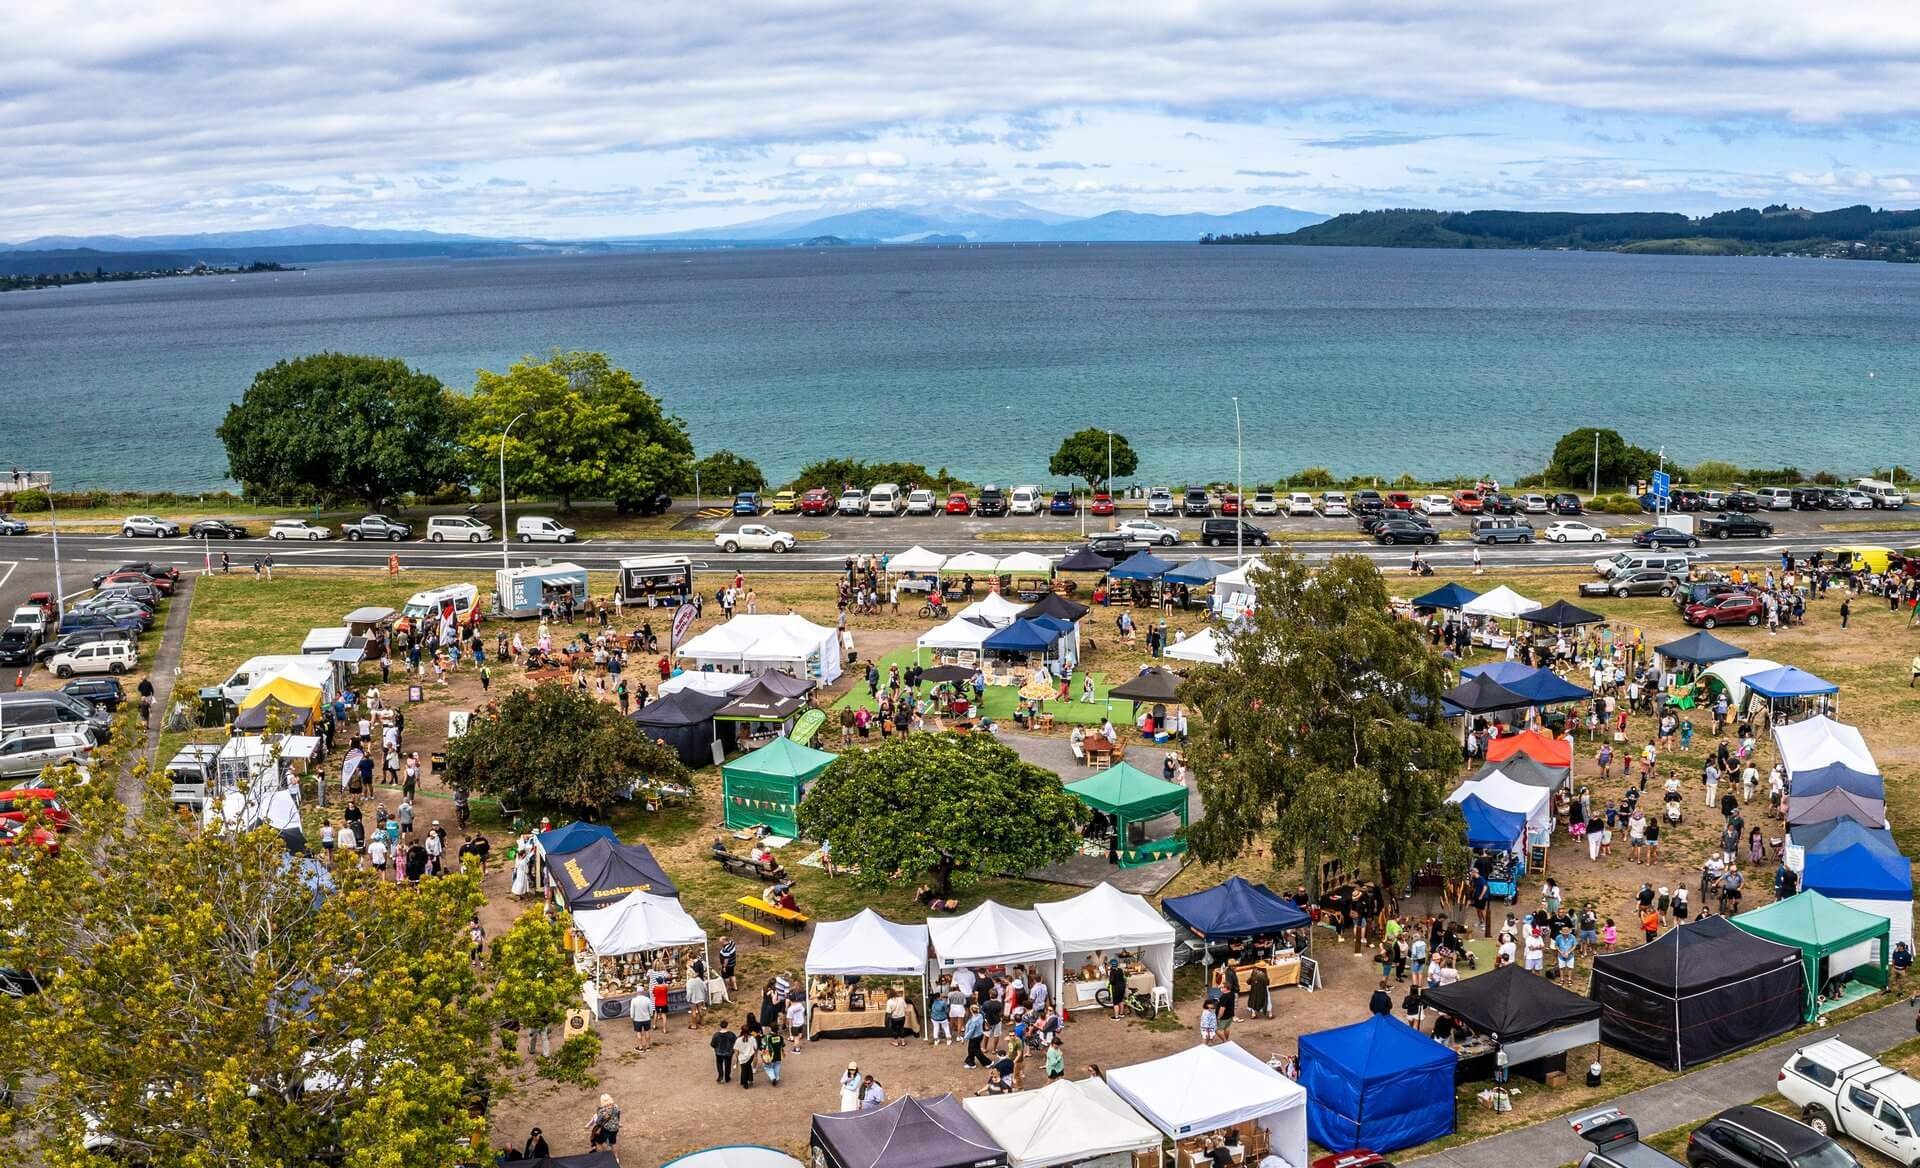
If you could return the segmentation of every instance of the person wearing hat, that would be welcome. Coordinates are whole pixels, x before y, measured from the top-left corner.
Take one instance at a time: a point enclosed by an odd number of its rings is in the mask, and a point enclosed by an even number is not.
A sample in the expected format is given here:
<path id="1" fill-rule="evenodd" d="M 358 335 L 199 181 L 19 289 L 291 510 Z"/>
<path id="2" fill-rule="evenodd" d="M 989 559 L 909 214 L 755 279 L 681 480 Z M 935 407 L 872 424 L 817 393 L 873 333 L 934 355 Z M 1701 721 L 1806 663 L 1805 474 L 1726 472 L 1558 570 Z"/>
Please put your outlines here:
<path id="1" fill-rule="evenodd" d="M 862 1076 L 857 1061 L 849 1063 L 839 1083 L 839 1111 L 846 1112 L 858 1110 L 860 1105 L 862 1082 Z"/>

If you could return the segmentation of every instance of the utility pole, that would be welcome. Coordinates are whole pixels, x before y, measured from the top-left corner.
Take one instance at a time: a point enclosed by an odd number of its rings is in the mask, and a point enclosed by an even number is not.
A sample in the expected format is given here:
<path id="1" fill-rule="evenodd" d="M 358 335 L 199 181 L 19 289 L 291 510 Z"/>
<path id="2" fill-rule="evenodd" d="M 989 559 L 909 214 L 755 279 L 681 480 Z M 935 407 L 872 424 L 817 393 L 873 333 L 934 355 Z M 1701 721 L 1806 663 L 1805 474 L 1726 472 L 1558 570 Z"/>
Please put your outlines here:
<path id="1" fill-rule="evenodd" d="M 1596 429 L 1594 436 L 1594 449 L 1591 494 L 1598 496 L 1598 471 L 1600 436 Z"/>
<path id="2" fill-rule="evenodd" d="M 512 428 L 520 420 L 528 415 L 524 410 L 515 416 L 503 430 L 500 443 L 499 456 L 499 483 L 501 514 L 501 527 L 500 536 L 502 547 L 502 570 L 510 570 L 509 555 L 509 535 L 507 497 L 504 470 L 504 456 L 505 444 Z"/>
<path id="3" fill-rule="evenodd" d="M 1243 452 L 1243 434 L 1241 421 L 1240 400 L 1236 394 L 1232 399 L 1234 407 L 1236 432 L 1236 489 L 1240 502 L 1236 519 L 1236 552 L 1237 566 L 1244 566 L 1244 512 L 1246 508 L 1244 485 Z"/>

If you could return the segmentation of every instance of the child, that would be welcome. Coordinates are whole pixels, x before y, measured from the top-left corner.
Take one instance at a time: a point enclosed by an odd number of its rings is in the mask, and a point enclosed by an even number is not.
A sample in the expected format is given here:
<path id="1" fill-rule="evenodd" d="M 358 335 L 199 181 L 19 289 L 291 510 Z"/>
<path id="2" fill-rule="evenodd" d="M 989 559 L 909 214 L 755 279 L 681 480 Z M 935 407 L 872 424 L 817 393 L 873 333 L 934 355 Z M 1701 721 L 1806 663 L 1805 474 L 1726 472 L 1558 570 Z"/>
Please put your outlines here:
<path id="1" fill-rule="evenodd" d="M 1217 1033 L 1217 1016 L 1216 1007 L 1210 999 L 1204 1004 L 1200 1014 L 1199 1028 L 1203 1045 L 1214 1045 Z"/>
<path id="2" fill-rule="evenodd" d="M 1614 919 L 1608 916 L 1605 920 L 1601 935 L 1602 943 L 1606 949 L 1611 950 L 1617 942 L 1617 929 Z"/>
<path id="3" fill-rule="evenodd" d="M 1681 748 L 1682 752 L 1689 751 L 1695 727 L 1689 718 L 1682 721 L 1680 728 Z"/>

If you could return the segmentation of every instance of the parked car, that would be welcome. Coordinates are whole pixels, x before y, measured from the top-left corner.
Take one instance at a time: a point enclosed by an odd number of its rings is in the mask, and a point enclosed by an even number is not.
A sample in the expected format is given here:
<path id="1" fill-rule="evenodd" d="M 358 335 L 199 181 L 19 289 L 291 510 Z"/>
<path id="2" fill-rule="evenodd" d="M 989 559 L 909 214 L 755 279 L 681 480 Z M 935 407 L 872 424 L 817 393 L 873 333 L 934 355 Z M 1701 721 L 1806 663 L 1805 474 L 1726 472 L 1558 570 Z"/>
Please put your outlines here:
<path id="1" fill-rule="evenodd" d="M 1112 494 L 1106 491 L 1100 491 L 1093 495 L 1088 509 L 1090 514 L 1097 517 L 1110 517 L 1116 513 L 1116 505 Z"/>
<path id="2" fill-rule="evenodd" d="M 1822 510 L 1843 511 L 1851 509 L 1851 505 L 1846 492 L 1842 489 L 1829 487 L 1822 490 Z"/>
<path id="3" fill-rule="evenodd" d="M 801 514 L 811 516 L 830 516 L 836 512 L 836 501 L 834 496 L 827 488 L 809 488 L 801 497 L 799 507 Z"/>
<path id="4" fill-rule="evenodd" d="M 126 517 L 121 526 L 122 537 L 139 537 L 162 538 L 177 537 L 182 533 L 178 522 L 169 521 L 150 515 L 134 515 Z"/>
<path id="5" fill-rule="evenodd" d="M 1575 515 L 1581 515 L 1585 513 L 1582 501 L 1577 495 L 1566 492 L 1554 494 L 1550 501 L 1550 511 L 1555 514 L 1564 516 Z"/>
<path id="6" fill-rule="evenodd" d="M 1551 511 L 1551 502 L 1545 495 L 1534 493 L 1528 493 L 1517 497 L 1522 512 L 1530 514 L 1545 514 Z"/>
<path id="7" fill-rule="evenodd" d="M 771 509 L 774 514 L 794 514 L 800 511 L 798 492 L 789 489 L 776 492 L 772 498 Z"/>
<path id="8" fill-rule="evenodd" d="M 1693 554 L 1655 549 L 1634 549 L 1620 551 L 1611 556 L 1594 561 L 1595 573 L 1604 579 L 1643 568 L 1658 567 L 1681 576 L 1687 575 Z"/>
<path id="9" fill-rule="evenodd" d="M 1270 544 L 1271 538 L 1265 530 L 1241 519 L 1209 519 L 1202 523 L 1201 541 L 1205 546 L 1216 547 L 1238 544 L 1246 546 L 1264 547 Z"/>
<path id="10" fill-rule="evenodd" d="M 1386 493 L 1383 498 L 1383 509 L 1389 510 L 1408 511 L 1415 510 L 1415 502 L 1412 496 L 1406 492 L 1392 491 Z"/>
<path id="11" fill-rule="evenodd" d="M 1761 507 L 1761 502 L 1758 496 L 1750 491 L 1736 489 L 1726 494 L 1723 509 L 1748 513 L 1757 512 Z"/>
<path id="12" fill-rule="evenodd" d="M 1211 501 L 1206 491 L 1198 488 L 1188 488 L 1185 493 L 1182 509 L 1184 516 L 1202 518 L 1211 517 L 1213 513 Z"/>
<path id="13" fill-rule="evenodd" d="M 129 561 L 118 566 L 111 572 L 102 575 L 129 572 L 138 572 L 156 581 L 163 578 L 176 582 L 180 574 L 177 567 L 159 565 L 148 561 Z M 96 577 L 95 583 L 97 587 L 100 579 Z"/>
<path id="14" fill-rule="evenodd" d="M 904 506 L 904 498 L 898 485 L 890 482 L 877 483 L 867 492 L 865 504 L 865 514 L 874 517 L 884 517 L 889 518 L 900 514 Z"/>
<path id="15" fill-rule="evenodd" d="M 864 516 L 867 512 L 867 493 L 863 488 L 849 487 L 842 491 L 836 499 L 835 508 L 838 514 L 845 516 Z"/>
<path id="16" fill-rule="evenodd" d="M 1401 511 L 1384 509 L 1377 512 L 1354 516 L 1360 530 L 1370 535 L 1375 534 L 1381 524 L 1391 519 L 1412 523 L 1430 532 L 1434 530 L 1431 519 L 1418 511 Z"/>
<path id="17" fill-rule="evenodd" d="M 1669 510 L 1684 512 L 1698 512 L 1704 508 L 1705 503 L 1702 491 L 1696 488 L 1675 487 L 1670 491 Z"/>
<path id="18" fill-rule="evenodd" d="M 134 645 L 126 642 L 100 641 L 78 646 L 63 652 L 58 652 L 48 661 L 48 667 L 57 677 L 70 678 L 80 674 L 108 673 L 115 676 L 126 673 L 137 666 L 137 653 Z"/>
<path id="19" fill-rule="evenodd" d="M 1416 508 L 1422 513 L 1430 516 L 1439 515 L 1453 515 L 1453 507 L 1451 499 L 1447 495 L 1433 494 L 1423 496 L 1417 503 Z"/>
<path id="20" fill-rule="evenodd" d="M 1281 503 L 1273 491 L 1260 491 L 1255 494 L 1249 508 L 1251 514 L 1257 516 L 1275 516 L 1281 513 Z M 1311 502 L 1309 497 L 1308 513 L 1311 513 Z"/>
<path id="21" fill-rule="evenodd" d="M 564 544 L 575 542 L 578 538 L 577 531 L 573 528 L 565 526 L 550 517 L 540 516 L 524 516 L 516 519 L 516 538 L 523 544 L 534 542 L 550 542 Z"/>
<path id="22" fill-rule="evenodd" d="M 999 517 L 1007 514 L 1008 504 L 1005 493 L 999 488 L 990 484 L 981 489 L 975 508 L 975 514 L 986 517 Z"/>
<path id="23" fill-rule="evenodd" d="M 931 516 L 941 509 L 937 496 L 930 489 L 916 489 L 909 492 L 906 504 L 906 514 L 912 516 Z"/>
<path id="24" fill-rule="evenodd" d="M 1671 596 L 1678 587 L 1678 582 L 1672 573 L 1662 568 L 1641 568 L 1617 574 L 1607 580 L 1584 582 L 1578 586 L 1580 596 L 1592 597 L 1611 596 L 1619 598 L 1634 596 Z"/>
<path id="25" fill-rule="evenodd" d="M 120 680 L 110 676 L 72 680 L 61 687 L 62 692 L 92 703 L 97 707 L 110 711 L 116 710 L 125 699 L 125 692 Z"/>
<path id="26" fill-rule="evenodd" d="M 41 635 L 28 627 L 12 626 L 0 631 L 0 665 L 15 666 L 29 665 L 33 662 L 35 651 L 40 645 Z"/>
<path id="27" fill-rule="evenodd" d="M 1289 495 L 1286 509 L 1288 516 L 1297 516 L 1310 517 L 1316 514 L 1315 502 L 1310 494 L 1296 492 Z M 1344 512 L 1344 502 L 1341 508 Z"/>
<path id="28" fill-rule="evenodd" d="M 26 523 L 8 514 L 0 514 L 0 536 L 26 535 L 29 529 Z"/>
<path id="29" fill-rule="evenodd" d="M 754 491 L 742 491 L 735 494 L 730 507 L 730 513 L 735 516 L 746 517 L 757 517 L 762 510 L 758 493 Z"/>
<path id="30" fill-rule="evenodd" d="M 1473 489 L 1461 489 L 1453 492 L 1451 496 L 1452 507 L 1455 512 L 1465 515 L 1482 514 L 1485 508 L 1485 501 L 1478 491 Z"/>
<path id="31" fill-rule="evenodd" d="M 755 524 L 746 524 L 735 531 L 718 533 L 715 537 L 715 545 L 729 553 L 745 550 L 784 553 L 791 550 L 796 541 L 793 533 L 777 530 L 767 525 Z"/>
<path id="32" fill-rule="evenodd" d="M 0 789 L 0 818 L 18 823 L 26 819 L 30 811 L 37 808 L 43 819 L 60 831 L 66 831 L 71 825 L 71 815 L 52 787 L 16 787 L 9 789 Z"/>
<path id="33" fill-rule="evenodd" d="M 43 732 L 37 729 L 0 741 L 0 776 L 15 778 L 22 776 L 36 776 L 48 766 L 89 758 L 95 745 L 90 735 L 76 731 L 59 731 Z"/>
<path id="34" fill-rule="evenodd" d="M 438 515 L 428 517 L 426 531 L 429 542 L 442 542 L 447 541 L 480 543 L 491 542 L 496 535 L 488 524 L 474 517 L 465 515 Z"/>
<path id="35" fill-rule="evenodd" d="M 1176 530 L 1151 519 L 1128 519 L 1117 524 L 1116 533 L 1125 536 L 1132 541 L 1137 541 L 1137 547 L 1156 546 L 1172 547 L 1181 542 L 1181 534 Z"/>
<path id="36" fill-rule="evenodd" d="M 1353 492 L 1349 504 L 1350 511 L 1357 514 L 1379 511 L 1385 508 L 1385 500 L 1378 490 L 1368 489 L 1360 489 Z"/>
<path id="37" fill-rule="evenodd" d="M 1693 534 L 1669 527 L 1661 526 L 1646 529 L 1636 533 L 1631 542 L 1638 547 L 1674 547 L 1697 548 L 1699 544 L 1699 538 Z"/>
<path id="38" fill-rule="evenodd" d="M 1059 516 L 1072 516 L 1078 513 L 1077 502 L 1070 490 L 1058 490 L 1052 494 L 1048 507 L 1049 514 Z"/>
<path id="39" fill-rule="evenodd" d="M 134 641 L 138 635 L 137 630 L 125 629 L 110 625 L 64 631 L 53 639 L 45 641 L 34 651 L 34 662 L 43 664 L 56 654 L 78 645 L 104 640 Z"/>
<path id="40" fill-rule="evenodd" d="M 1492 492 L 1482 496 L 1484 513 L 1498 515 L 1511 515 L 1519 513 L 1521 509 L 1519 502 L 1511 495 L 1501 492 Z"/>
<path id="41" fill-rule="evenodd" d="M 16 608 L 10 617 L 7 628 L 12 629 L 25 629 L 38 638 L 43 638 L 50 632 L 54 622 L 41 604 L 28 604 Z"/>
<path id="42" fill-rule="evenodd" d="M 331 528 L 300 519 L 281 519 L 273 522 L 267 533 L 268 538 L 276 540 L 298 539 L 310 541 L 318 541 L 331 538 Z"/>
<path id="43" fill-rule="evenodd" d="M 1705 518 L 1698 524 L 1700 536 L 1722 539 L 1739 538 L 1766 538 L 1773 534 L 1773 523 L 1752 516 L 1734 512 L 1723 512 L 1717 515 Z"/>
<path id="44" fill-rule="evenodd" d="M 1348 517 L 1351 511 L 1347 496 L 1340 492 L 1323 492 L 1320 501 L 1320 514 L 1327 518 Z"/>
<path id="45" fill-rule="evenodd" d="M 1160 517 L 1172 516 L 1178 513 L 1178 508 L 1170 489 L 1163 487 L 1152 487 L 1148 493 L 1146 512 L 1147 516 Z"/>
<path id="46" fill-rule="evenodd" d="M 1743 593 L 1717 595 L 1705 603 L 1689 605 L 1683 612 L 1683 618 L 1688 625 L 1696 625 L 1709 630 L 1724 625 L 1743 624 L 1750 627 L 1759 626 L 1764 616 L 1764 607 L 1760 598 Z"/>
<path id="47" fill-rule="evenodd" d="M 164 577 L 150 577 L 140 572 L 117 572 L 99 575 L 94 578 L 94 589 L 118 588 L 133 585 L 139 585 L 151 588 L 161 597 L 171 596 L 176 585 L 174 580 Z"/>
<path id="48" fill-rule="evenodd" d="M 1688 1135 L 1686 1152 L 1690 1168 L 1859 1168 L 1858 1160 L 1828 1137 L 1797 1121 L 1773 1111 L 1753 1105 L 1740 1105 L 1721 1112 Z"/>
<path id="49" fill-rule="evenodd" d="M 188 536 L 196 538 L 234 540 L 247 538 L 247 530 L 244 526 L 217 519 L 203 519 L 193 523 L 188 530 Z"/>
<path id="50" fill-rule="evenodd" d="M 1544 538 L 1553 542 L 1605 542 L 1608 538 L 1607 533 L 1602 529 L 1581 521 L 1571 520 L 1557 520 L 1549 525 L 1544 532 Z"/>
<path id="51" fill-rule="evenodd" d="M 150 609 L 156 608 L 162 597 L 161 592 L 150 583 L 142 580 L 129 579 L 122 581 L 111 581 L 103 585 L 87 602 L 114 600 L 126 600 L 141 604 Z"/>
<path id="52" fill-rule="evenodd" d="M 1790 508 L 1794 510 L 1821 510 L 1823 493 L 1820 488 L 1807 486 L 1790 488 Z"/>
<path id="53" fill-rule="evenodd" d="M 1480 544 L 1494 544 L 1506 542 L 1531 543 L 1534 538 L 1534 530 L 1530 522 L 1512 517 L 1482 515 L 1472 520 L 1472 537 L 1474 542 Z"/>
<path id="54" fill-rule="evenodd" d="M 1616 1107 L 1608 1107 L 1572 1116 L 1567 1121 L 1573 1132 L 1592 1146 L 1580 1160 L 1576 1168 L 1681 1168 L 1678 1162 L 1639 1141 L 1637 1125 Z"/>
<path id="55" fill-rule="evenodd" d="M 1403 517 L 1390 515 L 1380 518 L 1373 533 L 1376 540 L 1382 544 L 1393 544 L 1412 543 L 1430 545 L 1438 542 L 1438 535 L 1430 528 L 1411 521 Z"/>
<path id="56" fill-rule="evenodd" d="M 1778 1094 L 1795 1107 L 1808 1128 L 1823 1137 L 1847 1136 L 1906 1166 L 1920 1161 L 1920 1081 L 1837 1039 L 1826 1039 L 1795 1050 L 1787 1059 L 1777 1077 Z"/>
<path id="57" fill-rule="evenodd" d="M 1843 492 L 1850 510 L 1871 510 L 1876 508 L 1877 504 L 1874 498 L 1865 492 L 1857 489 L 1849 489 Z"/>
<path id="58" fill-rule="evenodd" d="M 973 503 L 967 494 L 963 492 L 954 492 L 949 494 L 944 506 L 944 513 L 948 515 L 956 515 L 965 516 L 971 514 L 973 510 Z"/>
<path id="59" fill-rule="evenodd" d="M 1239 494 L 1229 493 L 1222 497 L 1220 507 L 1220 514 L 1224 516 L 1237 516 L 1242 513 L 1241 498 Z"/>
<path id="60" fill-rule="evenodd" d="M 144 630 L 146 622 L 136 615 L 119 616 L 74 610 L 62 615 L 57 631 L 63 635 L 69 632 L 92 629 L 111 628 L 129 630 L 137 633 Z"/>

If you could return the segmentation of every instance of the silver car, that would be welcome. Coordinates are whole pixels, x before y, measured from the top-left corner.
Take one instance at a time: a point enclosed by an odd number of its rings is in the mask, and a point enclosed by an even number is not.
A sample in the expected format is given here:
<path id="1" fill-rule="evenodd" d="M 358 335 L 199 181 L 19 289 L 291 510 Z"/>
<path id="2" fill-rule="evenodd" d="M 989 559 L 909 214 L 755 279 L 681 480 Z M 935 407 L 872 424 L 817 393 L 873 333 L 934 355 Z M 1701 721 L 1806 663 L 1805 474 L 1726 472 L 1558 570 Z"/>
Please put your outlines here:
<path id="1" fill-rule="evenodd" d="M 8 778 L 37 775 L 46 767 L 72 760 L 84 761 L 95 746 L 90 735 L 69 731 L 45 732 L 28 732 L 11 737 L 0 743 L 0 775 Z"/>

